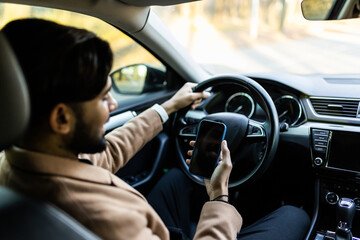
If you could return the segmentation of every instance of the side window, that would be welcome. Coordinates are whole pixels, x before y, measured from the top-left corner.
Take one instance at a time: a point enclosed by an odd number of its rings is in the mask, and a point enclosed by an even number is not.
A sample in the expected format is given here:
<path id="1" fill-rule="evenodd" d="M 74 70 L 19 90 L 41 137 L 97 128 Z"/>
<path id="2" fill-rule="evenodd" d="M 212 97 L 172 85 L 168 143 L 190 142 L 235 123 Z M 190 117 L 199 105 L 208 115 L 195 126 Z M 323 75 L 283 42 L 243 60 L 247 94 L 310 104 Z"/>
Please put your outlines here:
<path id="1" fill-rule="evenodd" d="M 113 81 L 114 90 L 117 94 L 114 95 L 115 98 L 121 99 L 122 95 L 137 94 L 164 89 L 166 85 L 165 78 L 165 74 L 166 68 L 161 62 L 139 44 L 116 28 L 101 20 L 90 16 L 85 15 L 62 10 L 14 4 L 8 4 L 0 3 L 0 29 L 7 23 L 13 20 L 21 18 L 41 18 L 50 20 L 62 24 L 73 26 L 79 28 L 84 28 L 95 33 L 100 37 L 109 42 L 114 54 L 114 61 L 112 70 L 110 75 Z"/>

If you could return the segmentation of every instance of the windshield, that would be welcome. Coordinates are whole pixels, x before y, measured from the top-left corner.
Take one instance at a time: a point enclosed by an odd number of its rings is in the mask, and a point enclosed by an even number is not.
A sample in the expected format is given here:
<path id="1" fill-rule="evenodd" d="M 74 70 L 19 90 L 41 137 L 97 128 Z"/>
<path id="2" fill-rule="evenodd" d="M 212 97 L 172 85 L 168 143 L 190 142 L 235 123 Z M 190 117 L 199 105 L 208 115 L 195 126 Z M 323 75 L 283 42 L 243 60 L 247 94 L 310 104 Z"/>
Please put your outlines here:
<path id="1" fill-rule="evenodd" d="M 360 73 L 360 49 L 359 45 L 360 27 L 360 19 L 333 21 L 307 21 L 302 15 L 300 6 L 301 0 L 209 0 L 167 7 L 156 7 L 152 8 L 168 27 L 181 44 L 185 47 L 195 60 L 208 71 L 214 74 L 223 73 L 256 73 L 279 72 L 302 74 L 329 74 Z"/>

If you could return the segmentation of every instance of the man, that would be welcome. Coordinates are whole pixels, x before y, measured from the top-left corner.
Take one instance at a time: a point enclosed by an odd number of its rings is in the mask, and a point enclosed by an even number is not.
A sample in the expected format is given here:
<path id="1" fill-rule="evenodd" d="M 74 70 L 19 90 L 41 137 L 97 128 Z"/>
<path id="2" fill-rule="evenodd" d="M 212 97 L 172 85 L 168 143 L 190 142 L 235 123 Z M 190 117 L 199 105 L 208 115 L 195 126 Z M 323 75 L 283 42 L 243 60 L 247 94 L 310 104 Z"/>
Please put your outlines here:
<path id="1" fill-rule="evenodd" d="M 34 19 L 12 21 L 2 29 L 14 50 L 25 75 L 31 97 L 31 118 L 29 127 L 23 138 L 14 146 L 0 154 L 0 183 L 34 198 L 52 203 L 70 214 L 81 223 L 104 239 L 169 239 L 169 229 L 173 232 L 179 229 L 182 235 L 182 228 L 188 228 L 187 217 L 176 213 L 190 211 L 179 202 L 171 200 L 170 192 L 178 187 L 174 194 L 188 196 L 180 191 L 191 188 L 181 172 L 175 170 L 164 176 L 147 198 L 153 208 L 140 193 L 114 175 L 133 155 L 162 130 L 162 124 L 169 114 L 191 104 L 193 109 L 204 98 L 208 97 L 207 93 L 192 93 L 193 84 L 187 83 L 169 100 L 160 105 L 155 105 L 121 127 L 104 136 L 105 132 L 104 125 L 109 117 L 109 113 L 117 108 L 117 104 L 110 94 L 111 82 L 108 76 L 112 63 L 112 53 L 108 44 L 88 31 L 60 25 L 49 21 Z M 206 182 L 206 189 L 211 201 L 204 203 L 194 239 L 235 239 L 241 227 L 242 218 L 235 208 L 227 202 L 229 176 L 232 168 L 230 154 L 225 142 L 223 142 L 221 160 L 210 180 Z M 288 229 L 295 238 L 288 238 L 285 234 L 283 239 L 302 239 L 309 221 L 301 210 L 287 209 L 286 213 L 292 213 L 297 222 L 289 221 L 294 227 Z M 263 230 L 254 228 L 243 235 L 257 236 L 251 232 Z M 175 202 L 179 205 L 173 212 L 171 206 Z M 184 237 L 192 235 L 186 229 Z M 275 214 L 262 222 L 268 222 Z M 278 213 L 278 219 L 285 215 Z M 170 205 L 164 207 L 166 200 Z M 282 221 L 288 222 L 289 216 Z M 262 226 L 261 222 L 257 226 Z"/>

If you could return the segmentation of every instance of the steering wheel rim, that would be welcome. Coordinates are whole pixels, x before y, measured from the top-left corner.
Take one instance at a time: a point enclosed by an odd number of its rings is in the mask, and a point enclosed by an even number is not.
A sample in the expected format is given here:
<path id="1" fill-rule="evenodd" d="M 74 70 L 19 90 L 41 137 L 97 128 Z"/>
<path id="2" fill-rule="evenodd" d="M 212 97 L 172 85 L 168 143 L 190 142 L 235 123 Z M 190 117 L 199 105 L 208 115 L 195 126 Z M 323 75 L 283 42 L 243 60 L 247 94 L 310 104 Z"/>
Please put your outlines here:
<path id="1" fill-rule="evenodd" d="M 229 188 L 236 187 L 244 183 L 261 176 L 269 167 L 273 159 L 277 149 L 279 138 L 279 124 L 277 111 L 271 97 L 262 86 L 255 81 L 247 77 L 240 75 L 217 75 L 219 76 L 212 77 L 200 83 L 194 88 L 193 92 L 200 92 L 212 87 L 224 84 L 233 84 L 247 88 L 254 94 L 254 98 L 256 98 L 258 103 L 263 109 L 266 114 L 266 121 L 259 127 L 264 128 L 266 141 L 266 147 L 263 158 L 252 172 L 242 178 L 233 181 L 230 177 Z M 180 146 L 181 136 L 181 130 L 189 124 L 186 122 L 185 117 L 190 108 L 186 107 L 177 112 L 173 124 L 175 132 L 176 145 L 177 155 L 182 169 L 189 178 L 200 185 L 204 185 L 204 182 L 202 178 L 190 173 Z M 243 121 L 242 127 L 244 127 L 244 122 L 246 122 L 243 115 L 234 113 L 233 114 L 227 113 L 219 113 L 218 115 L 214 114 L 206 115 L 216 120 L 216 117 L 235 118 L 239 118 L 239 121 Z M 257 127 L 257 122 L 250 120 L 247 123 L 247 127 L 255 125 Z M 189 145 L 187 149 L 191 149 Z M 245 130 L 248 134 L 248 129 Z M 237 173 L 232 172 L 232 175 Z M 242 115 L 240 117 L 235 115 Z M 227 140 L 227 134 L 225 138 Z"/>

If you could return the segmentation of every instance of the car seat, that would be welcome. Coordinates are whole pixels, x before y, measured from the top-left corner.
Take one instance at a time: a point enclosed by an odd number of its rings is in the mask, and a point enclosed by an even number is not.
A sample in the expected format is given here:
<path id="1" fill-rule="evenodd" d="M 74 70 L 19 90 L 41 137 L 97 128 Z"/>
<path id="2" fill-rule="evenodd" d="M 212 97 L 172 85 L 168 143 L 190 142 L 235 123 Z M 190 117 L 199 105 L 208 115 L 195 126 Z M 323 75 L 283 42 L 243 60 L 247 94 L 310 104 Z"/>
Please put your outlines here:
<path id="1" fill-rule="evenodd" d="M 61 239 L 85 239 L 87 240 L 100 239 L 71 217 L 59 209 L 49 204 L 36 201 L 4 187 L 0 186 L 0 239 L 5 239 L 9 240 L 34 239 L 40 240 L 45 239 L 50 239 L 54 240 Z M 25 81 L 20 68 L 14 55 L 5 37 L 0 30 L 0 110 L 1 114 L 0 121 L 0 149 L 4 149 L 14 143 L 21 135 L 25 131 L 30 115 L 30 103 Z"/>

